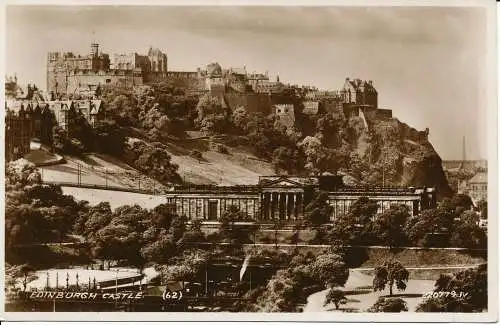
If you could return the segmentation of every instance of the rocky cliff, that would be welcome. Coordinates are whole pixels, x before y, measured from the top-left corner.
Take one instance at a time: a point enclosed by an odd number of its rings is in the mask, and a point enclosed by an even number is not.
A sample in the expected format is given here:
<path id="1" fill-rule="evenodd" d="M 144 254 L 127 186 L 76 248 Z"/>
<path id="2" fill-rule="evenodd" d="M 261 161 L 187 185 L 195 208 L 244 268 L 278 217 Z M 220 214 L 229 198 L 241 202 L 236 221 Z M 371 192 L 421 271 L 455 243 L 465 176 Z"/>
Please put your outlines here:
<path id="1" fill-rule="evenodd" d="M 354 134 L 349 140 L 350 145 L 353 150 L 351 154 L 352 167 L 346 169 L 349 175 L 359 179 L 361 183 L 400 186 L 435 186 L 439 197 L 450 196 L 452 192 L 442 167 L 441 159 L 428 139 L 428 131 L 418 131 L 395 118 L 374 118 L 367 121 L 360 117 L 351 117 L 348 122 Z"/>

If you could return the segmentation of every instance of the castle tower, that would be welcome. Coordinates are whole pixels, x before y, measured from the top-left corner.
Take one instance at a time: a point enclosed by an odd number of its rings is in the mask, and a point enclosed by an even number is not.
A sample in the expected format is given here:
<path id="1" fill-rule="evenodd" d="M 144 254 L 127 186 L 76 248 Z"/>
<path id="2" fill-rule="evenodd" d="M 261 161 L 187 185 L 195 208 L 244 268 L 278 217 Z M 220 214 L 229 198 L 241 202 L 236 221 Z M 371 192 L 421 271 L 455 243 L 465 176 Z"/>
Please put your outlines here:
<path id="1" fill-rule="evenodd" d="M 92 57 L 96 58 L 97 57 L 99 56 L 99 44 L 95 42 L 94 41 L 91 45 L 91 53 Z"/>

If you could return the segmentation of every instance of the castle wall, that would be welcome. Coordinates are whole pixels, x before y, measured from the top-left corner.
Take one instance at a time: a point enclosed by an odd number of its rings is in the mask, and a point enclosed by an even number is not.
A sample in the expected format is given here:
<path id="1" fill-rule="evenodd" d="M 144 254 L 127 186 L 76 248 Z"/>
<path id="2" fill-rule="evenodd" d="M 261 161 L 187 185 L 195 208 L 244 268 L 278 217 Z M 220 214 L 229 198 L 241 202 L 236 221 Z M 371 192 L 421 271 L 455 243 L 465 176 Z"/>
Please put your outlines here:
<path id="1" fill-rule="evenodd" d="M 201 92 L 206 91 L 206 82 L 204 77 L 197 71 L 169 71 L 164 74 L 148 74 L 147 78 L 147 82 L 152 82 L 171 81 L 175 83 L 182 83 L 186 87 L 188 91 Z"/>
<path id="2" fill-rule="evenodd" d="M 377 109 L 377 116 L 381 118 L 392 118 L 392 110 L 386 109 Z"/>
<path id="3" fill-rule="evenodd" d="M 66 68 L 58 66 L 50 67 L 48 68 L 51 69 L 47 71 L 47 83 L 46 87 L 49 94 L 52 92 L 57 93 L 66 93 L 68 87 L 67 72 Z"/>
<path id="4" fill-rule="evenodd" d="M 234 110 L 239 107 L 243 107 L 249 112 L 259 112 L 268 115 L 273 112 L 272 101 L 269 95 L 265 94 L 251 94 L 229 93 L 225 93 L 226 102 L 227 102 L 230 109 Z"/>
<path id="5" fill-rule="evenodd" d="M 81 72 L 76 74 L 72 74 L 67 77 L 68 82 L 67 93 L 72 93 L 76 91 L 76 89 L 82 86 L 93 85 L 115 85 L 123 87 L 128 87 L 139 86 L 143 84 L 143 79 L 141 74 L 133 73 L 134 72 L 116 71 L 114 73 L 104 72 L 102 71 L 97 73 L 93 72 Z"/>

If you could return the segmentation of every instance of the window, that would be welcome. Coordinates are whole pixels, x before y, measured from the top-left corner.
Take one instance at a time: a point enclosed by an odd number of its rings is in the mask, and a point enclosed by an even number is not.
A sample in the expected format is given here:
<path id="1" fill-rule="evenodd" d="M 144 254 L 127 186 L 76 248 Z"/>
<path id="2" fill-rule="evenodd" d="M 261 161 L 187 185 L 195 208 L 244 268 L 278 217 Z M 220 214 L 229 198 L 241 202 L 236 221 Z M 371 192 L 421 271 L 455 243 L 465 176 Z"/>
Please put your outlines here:
<path id="1" fill-rule="evenodd" d="M 212 200 L 208 202 L 208 220 L 217 220 L 218 210 L 218 201 L 214 200 L 212 202 Z"/>
<path id="2" fill-rule="evenodd" d="M 105 82 L 109 84 L 110 82 L 111 84 L 111 79 L 106 79 Z"/>

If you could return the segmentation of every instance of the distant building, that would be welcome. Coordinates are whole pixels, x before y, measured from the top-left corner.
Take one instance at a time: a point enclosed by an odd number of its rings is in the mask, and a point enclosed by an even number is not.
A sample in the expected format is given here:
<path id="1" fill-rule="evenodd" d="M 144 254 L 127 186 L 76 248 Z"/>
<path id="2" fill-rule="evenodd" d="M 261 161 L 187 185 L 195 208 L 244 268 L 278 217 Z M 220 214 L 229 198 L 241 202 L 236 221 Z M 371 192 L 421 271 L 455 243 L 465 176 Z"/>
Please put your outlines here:
<path id="1" fill-rule="evenodd" d="M 160 49 L 150 47 L 147 57 L 148 57 L 150 65 L 150 70 L 151 72 L 155 72 L 166 73 L 167 71 L 167 55 L 163 53 Z"/>
<path id="2" fill-rule="evenodd" d="M 226 88 L 226 84 L 223 75 L 221 66 L 217 63 L 212 63 L 206 66 L 206 76 L 205 81 L 207 90 L 208 90 L 213 94 L 220 94 L 224 92 Z"/>
<path id="3" fill-rule="evenodd" d="M 45 143 L 52 142 L 52 128 L 55 124 L 54 115 L 49 109 L 47 103 L 29 102 L 12 101 L 5 104 L 5 157 L 7 161 L 14 160 L 20 158 L 30 150 L 30 141 L 35 138 Z"/>
<path id="4" fill-rule="evenodd" d="M 487 200 L 488 178 L 486 172 L 479 172 L 466 182 L 465 192 L 469 195 L 475 204 L 481 200 Z"/>
<path id="5" fill-rule="evenodd" d="M 15 93 L 18 95 L 10 93 L 5 102 L 5 121 L 6 125 L 5 136 L 6 159 L 11 160 L 18 159 L 30 151 L 30 144 L 35 139 L 43 143 L 48 144 L 52 143 L 52 134 L 54 126 L 58 126 L 67 131 L 70 136 L 75 126 L 74 121 L 78 114 L 82 114 L 91 126 L 94 127 L 104 118 L 104 112 L 101 100 L 93 99 L 65 100 L 53 100 L 45 101 L 43 97 L 38 91 L 35 86 L 28 85 L 26 95 L 18 96 L 20 92 Z M 7 87 L 14 87 L 10 83 Z M 21 89 L 17 85 L 16 89 Z"/>
<path id="6" fill-rule="evenodd" d="M 78 89 L 82 88 L 95 87 L 102 85 L 116 85 L 128 88 L 139 86 L 148 81 L 155 81 L 159 79 L 165 79 L 167 76 L 167 56 L 157 48 L 150 48 L 147 55 L 140 55 L 136 53 L 126 54 L 114 54 L 110 56 L 99 51 L 99 45 L 96 43 L 92 43 L 90 54 L 84 55 L 76 55 L 71 52 L 49 52 L 47 60 L 47 92 L 53 94 L 52 96 L 58 99 L 63 95 L 73 93 Z"/>
<path id="7" fill-rule="evenodd" d="M 368 81 L 364 81 L 360 79 L 352 79 L 346 78 L 344 85 L 341 91 L 341 96 L 344 103 L 348 104 L 363 105 L 370 106 L 374 108 L 378 108 L 378 94 L 371 80 Z"/>
<path id="8" fill-rule="evenodd" d="M 310 101 L 304 101 L 303 104 L 304 108 L 303 109 L 303 113 L 307 115 L 317 115 L 319 111 L 319 103 L 318 101 L 314 101 L 308 100 Z"/>

